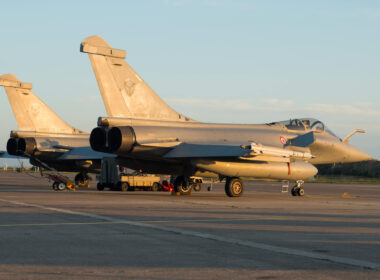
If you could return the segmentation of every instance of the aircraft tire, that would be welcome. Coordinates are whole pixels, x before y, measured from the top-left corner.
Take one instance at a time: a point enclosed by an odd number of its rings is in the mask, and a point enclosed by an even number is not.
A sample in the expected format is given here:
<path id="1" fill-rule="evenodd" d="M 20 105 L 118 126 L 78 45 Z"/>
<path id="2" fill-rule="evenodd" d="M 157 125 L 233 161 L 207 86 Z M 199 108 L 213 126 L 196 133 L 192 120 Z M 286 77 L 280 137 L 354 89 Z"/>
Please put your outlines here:
<path id="1" fill-rule="evenodd" d="M 122 182 L 121 185 L 121 191 L 125 192 L 126 191 L 129 189 L 129 185 L 128 182 Z"/>
<path id="2" fill-rule="evenodd" d="M 297 187 L 293 187 L 291 190 L 291 195 L 294 196 L 298 196 L 298 188 Z"/>
<path id="3" fill-rule="evenodd" d="M 58 183 L 57 182 L 53 182 L 52 187 L 53 190 L 57 191 L 58 189 Z"/>
<path id="4" fill-rule="evenodd" d="M 304 196 L 305 192 L 303 188 L 301 186 L 299 189 L 298 187 L 297 194 L 299 196 Z"/>
<path id="5" fill-rule="evenodd" d="M 158 191 L 160 188 L 160 186 L 158 182 L 154 182 L 152 186 L 152 191 Z"/>
<path id="6" fill-rule="evenodd" d="M 242 195 L 244 190 L 244 187 L 243 182 L 240 178 L 236 177 L 232 177 L 234 178 L 227 178 L 225 186 L 225 191 L 227 196 L 232 197 L 238 197 Z"/>
<path id="7" fill-rule="evenodd" d="M 187 182 L 183 176 L 179 176 L 175 179 L 174 184 L 174 189 L 176 193 L 180 193 L 182 195 L 190 195 L 192 191 L 192 186 L 188 181 Z"/>
<path id="8" fill-rule="evenodd" d="M 104 189 L 104 185 L 100 183 L 98 183 L 97 186 L 97 190 L 99 191 L 103 191 Z"/>
<path id="9" fill-rule="evenodd" d="M 85 181 L 76 181 L 75 184 L 76 185 L 80 187 L 81 188 L 88 188 L 89 184 L 89 181 L 87 180 L 83 180 Z"/>
<path id="10" fill-rule="evenodd" d="M 89 184 L 89 178 L 87 174 L 78 173 L 75 177 L 74 182 L 75 180 L 75 185 L 76 185 L 82 188 L 87 188 Z"/>
<path id="11" fill-rule="evenodd" d="M 197 183 L 193 185 L 193 187 L 194 191 L 198 192 L 201 191 L 201 184 L 199 183 Z"/>

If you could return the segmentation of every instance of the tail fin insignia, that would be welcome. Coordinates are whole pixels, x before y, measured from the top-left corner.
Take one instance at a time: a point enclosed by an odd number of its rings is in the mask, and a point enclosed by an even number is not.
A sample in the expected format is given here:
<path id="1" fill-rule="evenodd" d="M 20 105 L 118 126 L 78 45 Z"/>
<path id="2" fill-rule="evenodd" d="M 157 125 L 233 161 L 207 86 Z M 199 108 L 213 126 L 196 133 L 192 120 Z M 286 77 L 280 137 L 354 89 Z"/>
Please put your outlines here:
<path id="1" fill-rule="evenodd" d="M 88 53 L 108 115 L 112 117 L 119 117 L 158 120 L 179 121 L 194 121 L 174 111 L 171 107 L 170 107 L 159 97 L 125 61 L 126 55 L 126 51 L 111 48 L 109 44 L 102 38 L 98 36 L 93 36 L 85 39 L 81 45 L 81 52 Z"/>
<path id="2" fill-rule="evenodd" d="M 82 132 L 66 123 L 31 91 L 33 85 L 28 83 L 23 83 L 15 76 L 11 74 L 6 74 L 1 76 L 0 77 L 0 86 L 4 86 L 7 95 L 17 122 L 19 129 L 25 131 L 30 131 L 54 133 L 82 133 Z"/>

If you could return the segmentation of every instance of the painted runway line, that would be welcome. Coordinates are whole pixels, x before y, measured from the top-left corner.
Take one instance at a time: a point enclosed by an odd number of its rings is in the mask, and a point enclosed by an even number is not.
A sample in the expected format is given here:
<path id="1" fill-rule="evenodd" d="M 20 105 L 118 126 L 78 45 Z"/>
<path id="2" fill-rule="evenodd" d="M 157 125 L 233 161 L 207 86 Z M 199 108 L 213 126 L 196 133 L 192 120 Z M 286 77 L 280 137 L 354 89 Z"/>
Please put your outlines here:
<path id="1" fill-rule="evenodd" d="M 305 257 L 318 260 L 329 261 L 334 263 L 354 266 L 377 270 L 380 269 L 380 264 L 372 262 L 365 261 L 349 258 L 327 255 L 327 254 L 311 252 L 261 243 L 257 242 L 238 239 L 219 236 L 217 235 L 170 227 L 153 224 L 148 224 L 143 222 L 139 222 L 114 218 L 106 216 L 95 214 L 80 212 L 59 208 L 45 206 L 41 205 L 25 203 L 11 200 L 0 199 L 3 202 L 26 207 L 32 207 L 50 211 L 96 219 L 109 222 L 151 229 L 189 236 L 216 241 L 252 248 L 260 249 L 272 252 L 296 256 L 299 257 Z"/>

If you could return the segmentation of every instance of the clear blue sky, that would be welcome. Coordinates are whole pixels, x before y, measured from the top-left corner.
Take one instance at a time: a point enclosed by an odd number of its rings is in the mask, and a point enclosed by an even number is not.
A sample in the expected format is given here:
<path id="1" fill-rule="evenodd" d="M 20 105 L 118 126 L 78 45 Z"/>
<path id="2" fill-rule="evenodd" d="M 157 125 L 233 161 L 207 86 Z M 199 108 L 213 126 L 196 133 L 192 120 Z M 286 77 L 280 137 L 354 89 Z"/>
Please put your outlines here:
<path id="1" fill-rule="evenodd" d="M 1 17 L 0 74 L 13 73 L 23 81 L 33 83 L 34 92 L 64 119 L 80 129 L 89 131 L 96 126 L 97 117 L 106 114 L 87 55 L 79 53 L 79 45 L 84 38 L 93 35 L 99 35 L 106 39 L 113 47 L 127 50 L 127 60 L 161 97 L 179 112 L 201 121 L 244 123 L 260 123 L 299 117 L 313 117 L 323 120 L 341 138 L 356 128 L 367 129 L 367 134 L 354 136 L 350 142 L 375 157 L 380 159 L 380 1 L 180 1 L 163 0 L 151 1 L 3 1 L 1 5 Z M 9 131 L 17 127 L 4 90 L 0 88 L 0 150 L 4 150 Z"/>

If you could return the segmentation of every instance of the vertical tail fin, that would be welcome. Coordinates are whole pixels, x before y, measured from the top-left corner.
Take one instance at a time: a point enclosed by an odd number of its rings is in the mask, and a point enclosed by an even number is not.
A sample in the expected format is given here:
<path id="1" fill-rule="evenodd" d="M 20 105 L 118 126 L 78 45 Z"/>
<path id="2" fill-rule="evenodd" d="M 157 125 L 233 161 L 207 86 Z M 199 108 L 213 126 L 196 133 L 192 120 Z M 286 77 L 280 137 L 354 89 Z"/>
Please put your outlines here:
<path id="1" fill-rule="evenodd" d="M 125 50 L 112 49 L 108 43 L 102 38 L 98 36 L 93 36 L 85 39 L 81 45 L 81 52 L 88 53 L 108 115 L 112 117 L 122 117 L 157 120 L 184 121 L 192 121 L 192 120 L 176 112 L 163 101 L 142 79 L 131 67 L 125 60 L 126 54 Z"/>
<path id="2" fill-rule="evenodd" d="M 45 132 L 52 133 L 82 133 L 80 131 L 65 122 L 31 91 L 33 85 L 28 83 L 23 83 L 15 76 L 11 74 L 6 74 L 1 76 L 0 77 L 0 86 L 4 86 L 7 95 L 19 128 L 20 130 L 27 131 Z"/>

